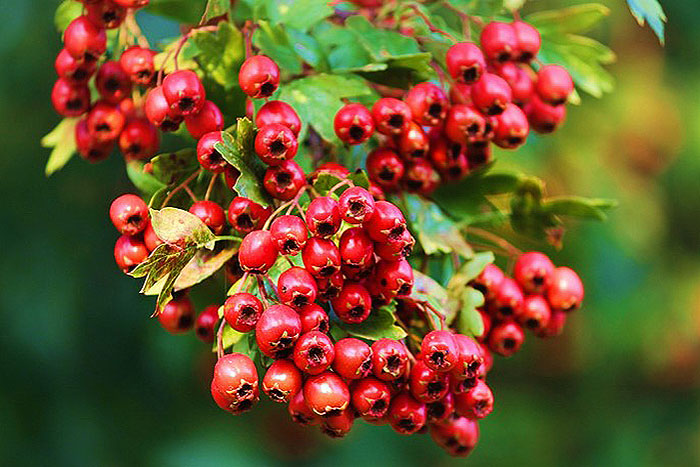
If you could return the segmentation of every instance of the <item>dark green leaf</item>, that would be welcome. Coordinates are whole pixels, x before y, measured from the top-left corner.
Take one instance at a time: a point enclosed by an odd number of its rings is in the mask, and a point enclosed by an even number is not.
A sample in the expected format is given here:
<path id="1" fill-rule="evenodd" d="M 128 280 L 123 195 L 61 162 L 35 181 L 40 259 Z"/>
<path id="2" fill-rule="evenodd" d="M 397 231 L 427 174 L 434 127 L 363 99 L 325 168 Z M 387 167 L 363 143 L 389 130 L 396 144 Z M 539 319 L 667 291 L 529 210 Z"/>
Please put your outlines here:
<path id="1" fill-rule="evenodd" d="M 466 258 L 471 257 L 473 253 L 470 246 L 466 242 L 454 222 L 445 215 L 436 204 L 417 195 L 407 194 L 403 198 L 405 202 L 405 214 L 409 223 L 411 232 L 416 236 L 426 254 L 431 255 L 439 253 L 450 253 L 454 252 Z"/>
<path id="2" fill-rule="evenodd" d="M 502 0 L 448 0 L 448 3 L 457 9 L 467 14 L 478 16 L 490 17 L 496 15 L 503 9 L 504 1 Z"/>
<path id="3" fill-rule="evenodd" d="M 327 17 L 333 14 L 333 10 L 330 6 L 328 0 L 266 0 L 267 14 L 273 24 L 282 24 L 290 26 L 301 31 L 305 31 L 315 24 Z"/>
<path id="4" fill-rule="evenodd" d="M 41 143 L 42 147 L 52 149 L 50 156 L 45 167 L 45 175 L 49 176 L 64 167 L 66 163 L 70 160 L 77 150 L 75 138 L 75 128 L 80 118 L 75 117 L 73 118 L 65 118 L 49 133 L 42 138 Z"/>
<path id="5" fill-rule="evenodd" d="M 406 332 L 396 324 L 395 311 L 395 304 L 392 304 L 378 308 L 373 309 L 370 315 L 364 322 L 357 324 L 340 323 L 339 326 L 350 334 L 354 336 L 372 340 L 377 340 L 382 338 L 401 339 L 406 337 Z"/>
<path id="6" fill-rule="evenodd" d="M 215 32 L 203 31 L 194 32 L 190 39 L 200 52 L 194 57 L 208 76 L 226 89 L 230 89 L 238 85 L 238 71 L 245 58 L 245 48 L 242 33 L 229 22 L 222 21 L 218 23 L 218 28 Z"/>
<path id="7" fill-rule="evenodd" d="M 346 27 L 355 33 L 355 37 L 365 48 L 373 59 L 379 62 L 383 62 L 389 59 L 422 53 L 415 39 L 401 34 L 395 31 L 375 27 L 364 16 L 356 15 L 348 18 L 345 23 Z"/>
<path id="8" fill-rule="evenodd" d="M 197 248 L 202 248 L 213 249 L 216 237 L 200 218 L 186 211 L 171 207 L 166 207 L 160 210 L 151 210 L 151 223 L 157 236 L 166 243 L 183 247 L 193 245 Z"/>
<path id="9" fill-rule="evenodd" d="M 188 148 L 175 152 L 162 154 L 158 155 L 151 159 L 152 175 L 158 180 L 164 184 L 171 185 L 190 175 L 199 168 L 199 164 L 197 160 L 195 149 Z"/>
<path id="10" fill-rule="evenodd" d="M 586 4 L 581 4 L 555 10 L 544 10 L 533 13 L 524 18 L 526 22 L 537 28 L 542 36 L 547 36 L 551 34 L 579 33 L 587 31 L 597 24 L 610 13 L 610 9 L 602 4 L 596 3 L 590 3 Z"/>
<path id="11" fill-rule="evenodd" d="M 151 0 L 145 10 L 151 13 L 168 17 L 187 24 L 197 24 L 206 6 L 207 0 Z"/>
<path id="12" fill-rule="evenodd" d="M 63 33 L 70 23 L 76 18 L 81 15 L 84 7 L 82 3 L 76 0 L 63 0 L 58 6 L 55 13 L 54 20 L 55 26 L 59 32 Z"/>
<path id="13" fill-rule="evenodd" d="M 126 163 L 127 175 L 131 181 L 138 190 L 149 198 L 160 192 L 162 194 L 167 189 L 166 185 L 151 174 L 144 171 L 144 166 L 143 162 L 137 161 L 130 161 Z"/>
<path id="14" fill-rule="evenodd" d="M 547 198 L 542 203 L 542 211 L 549 214 L 594 219 L 602 221 L 607 218 L 606 211 L 616 206 L 616 202 L 611 200 L 599 199 L 595 199 L 574 196 Z"/>
<path id="15" fill-rule="evenodd" d="M 627 0 L 628 5 L 633 15 L 641 27 L 647 22 L 657 36 L 662 46 L 665 42 L 664 25 L 667 19 L 662 7 L 658 0 Z"/>

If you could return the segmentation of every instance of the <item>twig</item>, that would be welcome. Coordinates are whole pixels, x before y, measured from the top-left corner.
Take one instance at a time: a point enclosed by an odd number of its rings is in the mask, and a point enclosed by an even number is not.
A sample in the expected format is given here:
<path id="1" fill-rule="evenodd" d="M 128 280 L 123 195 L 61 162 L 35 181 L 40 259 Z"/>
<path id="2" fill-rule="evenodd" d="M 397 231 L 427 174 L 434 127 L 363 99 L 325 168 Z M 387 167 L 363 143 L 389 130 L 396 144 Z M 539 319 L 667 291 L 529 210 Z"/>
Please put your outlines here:
<path id="1" fill-rule="evenodd" d="M 189 195 L 193 202 L 197 202 L 198 200 L 196 196 L 187 184 L 183 188 L 188 194 Z"/>
<path id="2" fill-rule="evenodd" d="M 227 320 L 223 319 L 219 327 L 217 334 L 217 358 L 219 359 L 223 357 L 224 356 L 223 341 L 223 330 Z"/>
<path id="3" fill-rule="evenodd" d="M 294 203 L 298 203 L 298 200 L 304 192 L 310 185 L 306 185 L 299 190 L 293 199 L 286 202 L 280 205 L 270 216 L 267 220 L 262 230 L 268 230 L 270 225 L 276 216 L 280 214 L 283 210 L 288 208 L 294 205 Z"/>
<path id="4" fill-rule="evenodd" d="M 167 204 L 177 192 L 181 190 L 185 186 L 187 185 L 193 180 L 204 170 L 200 168 L 200 169 L 196 171 L 186 179 L 179 185 L 172 190 L 167 196 L 161 205 L 161 209 L 167 205 Z"/>
<path id="5" fill-rule="evenodd" d="M 214 185 L 217 178 L 218 178 L 218 174 L 214 173 L 210 181 L 205 194 L 204 200 L 209 200 Z"/>
<path id="6" fill-rule="evenodd" d="M 475 227 L 467 227 L 467 233 L 471 233 L 500 247 L 504 250 L 508 252 L 512 256 L 518 256 L 522 254 L 520 250 L 503 238 L 497 235 L 483 229 Z"/>

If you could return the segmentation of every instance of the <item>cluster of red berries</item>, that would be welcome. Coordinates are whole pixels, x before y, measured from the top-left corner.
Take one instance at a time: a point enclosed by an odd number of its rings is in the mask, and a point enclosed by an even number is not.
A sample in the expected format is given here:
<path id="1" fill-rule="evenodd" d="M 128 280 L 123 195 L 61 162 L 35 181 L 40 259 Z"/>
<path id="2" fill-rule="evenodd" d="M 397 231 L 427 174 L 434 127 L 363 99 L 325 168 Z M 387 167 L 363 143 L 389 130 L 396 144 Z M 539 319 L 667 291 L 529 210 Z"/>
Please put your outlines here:
<path id="1" fill-rule="evenodd" d="M 529 65 L 540 49 L 540 35 L 535 28 L 519 20 L 512 23 L 492 22 L 486 25 L 481 34 L 481 47 L 471 42 L 457 43 L 449 48 L 446 58 L 447 71 L 453 81 L 449 94 L 438 85 L 429 82 L 417 84 L 407 92 L 402 100 L 392 97 L 380 98 L 370 110 L 358 103 L 347 104 L 335 116 L 334 124 L 337 137 L 349 144 L 361 144 L 376 132 L 380 134 L 380 147 L 369 154 L 366 164 L 371 180 L 387 192 L 406 191 L 429 195 L 443 182 L 459 180 L 471 170 L 492 160 L 490 142 L 502 148 L 515 149 L 524 143 L 531 128 L 540 133 L 551 133 L 563 122 L 566 112 L 565 103 L 575 88 L 569 72 L 559 65 L 541 65 L 536 74 Z"/>
<path id="2" fill-rule="evenodd" d="M 491 351 L 503 356 L 511 356 L 519 350 L 525 338 L 524 329 L 528 329 L 539 337 L 552 337 L 561 333 L 569 313 L 579 308 L 584 297 L 584 288 L 581 280 L 575 271 L 567 267 L 555 267 L 551 260 L 544 254 L 539 252 L 528 252 L 519 256 L 515 264 L 513 278 L 507 277 L 498 266 L 490 263 L 470 285 L 482 292 L 485 298 L 485 305 L 480 312 L 484 325 L 484 331 L 479 338 Z"/>

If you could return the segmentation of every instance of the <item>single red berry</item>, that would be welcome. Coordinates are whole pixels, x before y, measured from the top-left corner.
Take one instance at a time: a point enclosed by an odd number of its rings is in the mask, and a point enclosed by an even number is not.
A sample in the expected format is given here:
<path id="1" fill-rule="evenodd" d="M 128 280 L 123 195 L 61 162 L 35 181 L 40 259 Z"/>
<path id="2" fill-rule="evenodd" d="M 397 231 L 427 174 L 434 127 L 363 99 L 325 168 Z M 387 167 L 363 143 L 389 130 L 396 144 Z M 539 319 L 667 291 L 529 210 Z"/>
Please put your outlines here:
<path id="1" fill-rule="evenodd" d="M 415 240 L 407 228 L 400 237 L 381 243 L 376 243 L 374 249 L 377 256 L 382 259 L 388 261 L 397 261 L 401 259 L 409 257 L 415 244 Z"/>
<path id="2" fill-rule="evenodd" d="M 478 380 L 475 386 L 466 393 L 459 394 L 455 394 L 454 401 L 455 412 L 460 416 L 467 417 L 471 419 L 482 419 L 489 415 L 493 410 L 494 398 L 492 391 L 484 381 Z"/>
<path id="3" fill-rule="evenodd" d="M 338 296 L 331 300 L 334 310 L 340 320 L 346 323 L 355 324 L 362 322 L 368 318 L 372 308 L 372 300 L 370 294 L 364 286 L 358 283 L 346 281 Z"/>
<path id="4" fill-rule="evenodd" d="M 483 115 L 475 109 L 469 105 L 462 104 L 458 104 L 451 107 L 445 122 L 445 134 L 453 143 L 465 144 L 484 133 L 486 121 Z"/>
<path id="5" fill-rule="evenodd" d="M 549 284 L 547 288 L 547 299 L 550 305 L 554 309 L 568 312 L 579 308 L 584 297 L 584 286 L 579 276 L 571 269 L 567 267 L 557 267 L 551 275 Z"/>
<path id="6" fill-rule="evenodd" d="M 324 238 L 332 237 L 338 230 L 342 221 L 337 201 L 329 196 L 324 196 L 313 199 L 307 208 L 305 218 L 306 223 L 311 234 L 317 237 Z"/>
<path id="7" fill-rule="evenodd" d="M 503 356 L 511 356 L 519 350 L 524 340 L 525 336 L 521 326 L 515 322 L 511 321 L 504 321 L 494 326 L 489 334 L 488 343 L 490 350 Z"/>
<path id="8" fill-rule="evenodd" d="M 280 301 L 285 304 L 299 311 L 306 306 L 314 302 L 316 298 L 317 290 L 316 282 L 313 277 L 306 269 L 298 267 L 291 267 L 285 271 L 279 276 L 277 284 L 277 289 Z"/>
<path id="9" fill-rule="evenodd" d="M 115 3 L 125 8 L 131 8 L 136 9 L 144 7 L 149 4 L 150 0 L 110 0 Z"/>
<path id="10" fill-rule="evenodd" d="M 118 266 L 124 273 L 128 273 L 148 257 L 149 252 L 142 240 L 135 236 L 123 235 L 115 242 L 114 253 L 115 260 Z"/>
<path id="11" fill-rule="evenodd" d="M 441 179 L 439 174 L 427 159 L 416 159 L 407 165 L 403 180 L 403 184 L 408 192 L 420 194 L 424 196 L 428 196 L 434 192 L 440 184 Z"/>
<path id="12" fill-rule="evenodd" d="M 327 335 L 319 331 L 311 331 L 301 335 L 294 347 L 293 359 L 296 366 L 305 373 L 311 375 L 316 375 L 324 371 L 329 368 L 335 357 L 335 351 L 333 343 Z"/>
<path id="13" fill-rule="evenodd" d="M 471 90 L 471 95 L 474 107 L 484 114 L 491 116 L 498 115 L 504 111 L 512 99 L 512 92 L 510 87 L 506 81 L 498 75 L 491 73 L 484 73 L 479 81 L 472 85 Z"/>
<path id="14" fill-rule="evenodd" d="M 162 86 L 157 86 L 149 91 L 146 97 L 144 108 L 145 113 L 150 122 L 164 132 L 172 132 L 177 130 L 183 118 L 179 115 L 174 114 L 170 108 L 164 95 Z"/>
<path id="15" fill-rule="evenodd" d="M 368 375 L 372 368 L 371 358 L 372 351 L 369 345 L 359 339 L 353 338 L 345 338 L 339 340 L 335 345 L 335 358 L 333 362 L 333 369 L 342 377 L 349 380 L 364 378 Z"/>
<path id="16" fill-rule="evenodd" d="M 181 296 L 172 298 L 161 310 L 158 315 L 158 320 L 164 329 L 170 333 L 177 334 L 189 331 L 193 327 L 195 320 L 195 311 L 191 301 L 187 296 Z"/>
<path id="17" fill-rule="evenodd" d="M 513 21 L 511 25 L 515 33 L 517 41 L 517 51 L 518 53 L 514 58 L 519 61 L 524 63 L 528 63 L 537 56 L 541 45 L 541 38 L 537 29 L 529 24 L 522 21 Z"/>
<path id="18" fill-rule="evenodd" d="M 444 398 L 447 394 L 449 390 L 449 374 L 436 371 L 430 368 L 422 361 L 417 361 L 411 369 L 409 384 L 411 394 L 417 400 L 424 403 L 436 402 Z"/>
<path id="19" fill-rule="evenodd" d="M 346 105 L 337 112 L 334 119 L 334 127 L 336 135 L 344 142 L 352 145 L 362 143 L 372 136 L 375 128 L 372 114 L 363 105 L 356 103 Z"/>
<path id="20" fill-rule="evenodd" d="M 257 55 L 247 58 L 240 69 L 238 78 L 240 87 L 247 96 L 254 98 L 266 98 L 271 96 L 277 89 L 279 85 L 280 73 L 278 66 L 273 60 L 264 55 Z"/>
<path id="21" fill-rule="evenodd" d="M 201 109 L 197 113 L 189 115 L 184 119 L 188 131 L 193 138 L 199 139 L 208 133 L 220 131 L 224 129 L 224 118 L 218 106 L 210 100 L 206 100 L 203 104 Z"/>
<path id="22" fill-rule="evenodd" d="M 204 309 L 197 317 L 195 323 L 195 335 L 201 340 L 205 342 L 213 342 L 216 336 L 216 326 L 218 323 L 219 317 L 218 312 L 219 306 L 213 305 Z"/>
<path id="23" fill-rule="evenodd" d="M 227 165 L 224 171 L 224 176 L 225 182 L 229 189 L 234 190 L 236 184 L 241 173 L 234 167 L 230 165 Z"/>
<path id="24" fill-rule="evenodd" d="M 504 273 L 499 267 L 491 263 L 486 265 L 486 266 L 479 275 L 470 282 L 470 285 L 474 288 L 478 290 L 483 294 L 486 301 L 492 301 L 495 297 L 497 291 L 505 277 Z"/>
<path id="25" fill-rule="evenodd" d="M 517 317 L 520 324 L 536 333 L 543 331 L 547 326 L 550 320 L 551 312 L 549 305 L 542 295 L 527 295 L 524 300 L 521 314 Z"/>
<path id="26" fill-rule="evenodd" d="M 119 27 L 122 23 L 128 11 L 123 7 L 110 0 L 103 0 L 99 2 L 89 3 L 85 3 L 85 14 L 92 23 L 99 28 L 112 29 Z"/>
<path id="27" fill-rule="evenodd" d="M 429 139 L 427 135 L 419 125 L 412 121 L 408 123 L 408 127 L 404 132 L 397 136 L 397 143 L 400 154 L 407 160 L 413 160 L 425 157 L 427 156 L 429 149 Z"/>
<path id="28" fill-rule="evenodd" d="M 306 333 L 312 331 L 319 331 L 324 333 L 328 333 L 330 329 L 329 317 L 323 308 L 315 303 L 310 303 L 299 311 L 299 316 L 301 321 L 302 333 Z"/>
<path id="29" fill-rule="evenodd" d="M 482 368 L 479 372 L 485 375 L 492 369 L 494 360 L 493 354 L 486 344 L 487 343 L 479 343 L 480 349 L 481 349 L 481 353 L 484 359 L 484 363 L 482 364 Z"/>
<path id="30" fill-rule="evenodd" d="M 291 308 L 285 305 L 278 304 L 271 306 L 264 311 L 257 322 L 255 330 L 256 341 L 261 352 L 265 355 L 272 358 L 284 358 L 289 356 L 293 353 L 294 346 L 301 333 L 301 323 L 298 314 Z"/>
<path id="31" fill-rule="evenodd" d="M 426 404 L 426 410 L 427 422 L 430 424 L 440 423 L 448 419 L 454 413 L 454 401 L 453 394 L 448 392 L 445 397 L 440 400 Z"/>
<path id="32" fill-rule="evenodd" d="M 445 372 L 450 370 L 456 366 L 460 361 L 459 347 L 452 333 L 448 331 L 438 330 L 434 330 L 425 335 L 421 344 L 421 353 L 423 357 L 423 361 L 430 369 L 441 372 Z"/>
<path id="33" fill-rule="evenodd" d="M 104 143 L 100 143 L 94 140 L 91 135 L 87 126 L 87 122 L 86 118 L 82 118 L 77 122 L 75 130 L 75 135 L 76 145 L 80 156 L 89 162 L 94 163 L 98 162 L 107 158 L 114 148 L 114 142 L 110 141 Z"/>
<path id="34" fill-rule="evenodd" d="M 428 158 L 437 171 L 443 172 L 449 169 L 449 168 L 459 157 L 464 155 L 466 151 L 466 145 L 456 142 L 451 141 L 448 139 L 443 137 L 443 133 L 441 131 L 439 135 L 431 137 L 431 145 Z"/>
<path id="35" fill-rule="evenodd" d="M 272 197 L 285 201 L 291 200 L 306 183 L 304 173 L 300 166 L 293 160 L 287 160 L 277 166 L 269 167 L 266 172 L 263 181 L 265 189 Z"/>
<path id="36" fill-rule="evenodd" d="M 288 411 L 291 417 L 294 422 L 304 426 L 311 426 L 320 424 L 321 420 L 320 417 L 311 410 L 306 403 L 303 390 L 299 390 L 296 394 L 292 395 L 288 407 Z"/>
<path id="37" fill-rule="evenodd" d="M 285 126 L 291 130 L 298 138 L 302 125 L 301 120 L 293 108 L 288 104 L 284 102 L 276 100 L 272 100 L 267 102 L 260 108 L 255 116 L 255 124 L 258 129 L 270 124 L 280 124 Z"/>
<path id="38" fill-rule="evenodd" d="M 317 415 L 324 417 L 338 415 L 349 406 L 350 398 L 350 392 L 347 386 L 339 376 L 333 373 L 327 371 L 311 377 L 305 382 L 303 390 L 305 400 L 308 407 Z"/>
<path id="39" fill-rule="evenodd" d="M 509 103 L 504 111 L 496 117 L 497 123 L 495 126 L 495 133 L 492 141 L 499 147 L 507 149 L 514 149 L 524 144 L 529 132 L 529 125 L 528 120 L 524 112 L 516 104 Z"/>
<path id="40" fill-rule="evenodd" d="M 123 70 L 118 61 L 108 60 L 103 63 L 98 70 L 96 75 L 95 82 L 96 87 L 102 99 L 111 104 L 116 104 L 131 95 L 132 84 L 128 74 Z"/>
<path id="41" fill-rule="evenodd" d="M 150 221 L 145 229 L 143 234 L 144 242 L 149 251 L 153 251 L 160 245 L 164 243 L 157 235 L 154 230 Z"/>
<path id="42" fill-rule="evenodd" d="M 255 151 L 259 158 L 266 164 L 274 166 L 279 165 L 286 160 L 294 158 L 297 152 L 298 146 L 297 138 L 291 129 L 283 125 L 274 123 L 260 127 L 255 140 Z"/>
<path id="43" fill-rule="evenodd" d="M 242 270 L 257 274 L 265 274 L 275 262 L 278 256 L 278 251 L 275 243 L 269 231 L 257 230 L 247 234 L 241 243 L 239 249 L 238 257 Z"/>
<path id="44" fill-rule="evenodd" d="M 285 359 L 280 359 L 273 362 L 267 370 L 262 381 L 262 386 L 263 390 L 272 401 L 282 403 L 289 402 L 296 393 L 301 391 L 303 383 L 303 378 L 301 373 L 297 367 L 289 360 Z"/>
<path id="45" fill-rule="evenodd" d="M 410 295 L 412 291 L 414 280 L 413 268 L 407 260 L 403 259 L 393 261 L 381 260 L 377 263 L 374 275 L 385 294 L 392 297 L 404 297 Z"/>
<path id="46" fill-rule="evenodd" d="M 164 96 L 173 114 L 185 117 L 189 115 L 195 114 L 200 111 L 206 99 L 205 89 L 196 73 L 190 70 L 179 70 L 165 76 L 162 86 Z"/>
<path id="47" fill-rule="evenodd" d="M 517 282 L 509 277 L 504 278 L 495 292 L 493 300 L 491 301 L 489 310 L 499 319 L 504 319 L 517 318 L 522 311 L 522 307 L 524 295 L 520 287 Z"/>
<path id="48" fill-rule="evenodd" d="M 382 188 L 389 191 L 397 189 L 404 173 L 404 164 L 400 157 L 391 149 L 387 148 L 379 148 L 372 151 L 368 156 L 366 163 L 367 170 L 370 178 Z"/>
<path id="49" fill-rule="evenodd" d="M 427 420 L 426 405 L 416 400 L 408 392 L 403 392 L 393 397 L 388 413 L 389 423 L 398 434 L 409 435 L 416 433 L 425 425 Z"/>
<path id="50" fill-rule="evenodd" d="M 138 196 L 133 194 L 124 194 L 115 199 L 111 204 L 109 214 L 111 220 L 116 229 L 123 235 L 135 235 L 143 231 L 149 223 L 149 212 L 148 207 L 144 201 Z"/>
<path id="51" fill-rule="evenodd" d="M 96 63 L 82 61 L 73 57 L 64 47 L 57 55 L 54 64 L 55 71 L 59 77 L 65 80 L 71 85 L 83 85 L 87 83 L 96 70 Z"/>
<path id="52" fill-rule="evenodd" d="M 270 232 L 277 247 L 281 254 L 286 255 L 297 255 L 302 249 L 306 243 L 308 236 L 306 225 L 300 217 L 292 215 L 282 215 L 274 220 L 270 227 Z M 232 211 L 229 207 L 229 213 Z"/>
<path id="53" fill-rule="evenodd" d="M 361 187 L 355 186 L 344 191 L 338 200 L 338 208 L 342 219 L 351 224 L 361 224 L 371 216 L 374 210 L 374 206 L 375 202 L 373 196 L 365 189 Z"/>
<path id="54" fill-rule="evenodd" d="M 324 173 L 329 174 L 341 179 L 346 179 L 350 174 L 350 170 L 343 165 L 335 162 L 325 162 L 317 167 L 312 174 L 314 181 L 316 180 L 319 175 Z"/>
<path id="55" fill-rule="evenodd" d="M 317 300 L 324 301 L 328 301 L 338 296 L 344 284 L 344 276 L 340 271 L 336 271 L 329 276 L 323 277 L 317 277 L 317 283 L 318 289 Z"/>
<path id="56" fill-rule="evenodd" d="M 469 337 L 461 334 L 454 334 L 454 339 L 457 346 L 457 350 L 459 358 L 456 364 L 451 370 L 452 376 L 458 380 L 462 380 L 470 378 L 476 378 L 481 370 L 484 363 L 484 358 L 479 345 L 476 341 Z"/>
<path id="57" fill-rule="evenodd" d="M 439 125 L 446 117 L 449 106 L 448 98 L 444 91 L 439 87 L 429 82 L 425 82 L 417 85 L 411 88 L 406 95 L 404 100 L 410 109 L 412 114 L 413 120 L 420 125 L 433 126 Z"/>
<path id="58" fill-rule="evenodd" d="M 549 337 L 553 337 L 561 334 L 566 323 L 567 317 L 567 312 L 559 310 L 553 309 L 550 316 L 548 321 L 545 327 L 537 332 L 537 336 L 542 338 Z"/>
<path id="59" fill-rule="evenodd" d="M 522 106 L 530 100 L 534 92 L 534 81 L 529 72 L 519 66 L 511 62 L 505 62 L 497 66 L 495 73 L 501 77 L 507 82 L 511 89 L 513 103 Z"/>
<path id="60" fill-rule="evenodd" d="M 446 56 L 446 63 L 449 74 L 455 80 L 461 83 L 467 84 L 471 84 L 479 80 L 486 68 L 486 62 L 482 51 L 476 44 L 469 42 L 453 44 L 448 50 Z"/>
<path id="61" fill-rule="evenodd" d="M 253 362 L 248 356 L 238 353 L 232 353 L 219 358 L 214 369 L 214 374 L 211 386 L 212 394 L 220 407 L 234 414 L 239 414 L 250 409 L 259 399 L 259 382 L 256 368 Z M 219 395 L 218 399 L 215 394 Z"/>
<path id="62" fill-rule="evenodd" d="M 119 63 L 121 67 L 127 74 L 133 83 L 143 85 L 149 85 L 152 81 L 155 74 L 155 68 L 154 61 L 155 51 L 135 45 L 126 49 L 121 55 L 119 59 Z"/>
<path id="63" fill-rule="evenodd" d="M 352 268 L 362 272 L 372 266 L 374 258 L 374 244 L 361 227 L 356 227 L 345 230 L 340 238 L 339 249 L 343 267 Z"/>
<path id="64" fill-rule="evenodd" d="M 383 338 L 374 342 L 371 347 L 372 351 L 372 370 L 374 375 L 381 380 L 386 381 L 394 380 L 402 376 L 409 366 L 409 362 L 408 351 L 403 343 L 393 339 Z"/>
<path id="65" fill-rule="evenodd" d="M 95 140 L 102 143 L 116 140 L 124 128 L 125 124 L 125 117 L 117 107 L 102 101 L 98 101 L 93 107 L 88 114 L 87 119 L 88 130 Z"/>
<path id="66" fill-rule="evenodd" d="M 534 294 L 543 294 L 554 271 L 555 267 L 547 255 L 540 252 L 526 252 L 519 256 L 515 264 L 513 272 L 514 278 L 525 293 Z"/>
<path id="67" fill-rule="evenodd" d="M 489 23 L 483 28 L 480 38 L 481 47 L 486 58 L 491 61 L 498 62 L 503 62 L 508 61 L 516 57 L 519 52 L 518 45 L 519 45 L 515 30 L 511 24 L 494 21 Z"/>
<path id="68" fill-rule="evenodd" d="M 404 102 L 398 99 L 390 97 L 386 97 L 378 99 L 373 106 L 371 111 L 376 130 L 380 133 L 387 135 L 398 135 L 408 130 L 408 126 L 412 119 L 412 115 L 410 107 Z"/>
<path id="69" fill-rule="evenodd" d="M 147 159 L 154 155 L 158 150 L 160 146 L 160 136 L 158 130 L 150 121 L 145 118 L 133 118 L 128 120 L 120 134 L 118 139 L 119 147 L 124 156 L 128 160 L 140 160 Z"/>
<path id="70" fill-rule="evenodd" d="M 330 277 L 340 270 L 341 262 L 340 252 L 335 244 L 330 240 L 313 237 L 308 239 L 302 251 L 302 258 L 305 268 L 316 278 Z"/>
<path id="71" fill-rule="evenodd" d="M 241 233 L 246 234 L 263 227 L 266 221 L 269 217 L 271 213 L 269 208 L 266 208 L 246 197 L 236 196 L 231 202 L 228 208 L 228 221 L 235 230 Z M 272 239 L 278 244 L 276 239 Z"/>
<path id="72" fill-rule="evenodd" d="M 222 143 L 222 132 L 218 131 L 214 131 L 206 134 L 199 139 L 196 150 L 197 150 L 197 157 L 200 164 L 204 169 L 217 173 L 223 172 L 229 164 L 215 146 L 218 143 Z"/>
<path id="73" fill-rule="evenodd" d="M 243 333 L 251 331 L 254 329 L 263 311 L 263 306 L 260 300 L 252 294 L 244 292 L 239 292 L 227 298 L 224 304 L 224 317 L 228 325 L 235 330 Z"/>
<path id="74" fill-rule="evenodd" d="M 345 409 L 339 413 L 327 416 L 322 420 L 320 428 L 322 433 L 332 438 L 341 438 L 347 435 L 351 430 L 354 422 L 355 416 L 354 412 L 350 409 Z"/>
<path id="75" fill-rule="evenodd" d="M 51 98 L 54 108 L 59 115 L 66 117 L 75 117 L 83 114 L 90 108 L 90 93 L 88 87 L 82 84 L 73 85 L 67 80 L 63 78 L 59 78 L 55 83 L 52 89 Z"/>
<path id="76" fill-rule="evenodd" d="M 372 215 L 364 224 L 365 229 L 370 238 L 376 242 L 383 242 L 395 240 L 401 237 L 406 229 L 406 221 L 400 209 L 390 202 L 384 201 L 379 201 L 375 203 L 375 208 Z"/>
<path id="77" fill-rule="evenodd" d="M 550 105 L 542 101 L 538 96 L 534 95 L 525 108 L 526 113 L 531 127 L 538 133 L 546 134 L 551 133 L 557 129 L 563 122 L 566 116 L 566 106 L 563 105 L 555 106 Z"/>
<path id="78" fill-rule="evenodd" d="M 198 217 L 207 227 L 211 229 L 214 234 L 219 235 L 222 231 L 226 222 L 226 216 L 222 207 L 213 201 L 201 200 L 192 204 L 192 205 L 188 211 Z"/>
<path id="79" fill-rule="evenodd" d="M 72 21 L 65 30 L 63 38 L 65 49 L 76 59 L 86 63 L 95 62 L 106 50 L 106 34 L 104 29 L 96 26 L 85 16 L 79 16 Z"/>
<path id="80" fill-rule="evenodd" d="M 459 417 L 455 418 L 450 418 L 441 423 L 434 424 L 430 426 L 430 432 L 432 439 L 452 456 L 465 457 L 470 454 L 478 442 L 479 434 L 478 423 L 474 420 L 469 419 L 465 417 Z"/>
<path id="81" fill-rule="evenodd" d="M 371 376 L 354 381 L 351 386 L 351 400 L 353 408 L 357 411 L 360 416 L 364 418 L 377 419 L 385 416 L 388 411 L 391 400 L 391 394 L 390 389 L 387 384 Z"/>
<path id="82" fill-rule="evenodd" d="M 474 170 L 479 168 L 492 161 L 493 156 L 492 153 L 491 146 L 487 144 L 467 144 L 467 149 L 466 154 L 469 165 L 469 171 Z"/>
<path id="83" fill-rule="evenodd" d="M 538 71 L 535 89 L 538 95 L 542 101 L 550 105 L 557 106 L 565 103 L 574 90 L 574 84 L 570 74 L 564 67 L 557 65 L 545 65 Z"/>

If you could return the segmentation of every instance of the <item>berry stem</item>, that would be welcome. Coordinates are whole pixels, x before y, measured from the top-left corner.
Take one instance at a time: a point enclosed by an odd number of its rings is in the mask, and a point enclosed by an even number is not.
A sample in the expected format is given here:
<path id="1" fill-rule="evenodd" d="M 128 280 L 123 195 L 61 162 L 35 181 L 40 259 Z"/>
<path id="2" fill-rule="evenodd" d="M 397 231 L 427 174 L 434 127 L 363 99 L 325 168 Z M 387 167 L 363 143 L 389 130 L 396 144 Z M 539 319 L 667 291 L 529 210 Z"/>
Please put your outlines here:
<path id="1" fill-rule="evenodd" d="M 183 188 L 188 194 L 192 200 L 193 202 L 197 202 L 198 200 L 196 196 L 193 192 L 188 185 L 184 185 Z"/>
<path id="2" fill-rule="evenodd" d="M 262 229 L 263 230 L 268 230 L 272 222 L 283 210 L 295 205 L 295 202 L 297 205 L 299 199 L 309 185 L 308 185 L 301 188 L 297 193 L 293 199 L 282 204 L 270 215 Z"/>
<path id="3" fill-rule="evenodd" d="M 259 292 L 262 298 L 264 305 L 266 309 L 269 307 L 269 303 L 267 291 L 266 291 L 264 282 L 262 277 L 259 274 L 255 276 L 256 278 L 257 283 Z"/>
<path id="4" fill-rule="evenodd" d="M 205 195 L 204 200 L 209 200 L 212 191 L 218 176 L 216 173 L 214 173 L 208 185 Z"/>
<path id="5" fill-rule="evenodd" d="M 185 187 L 189 188 L 188 184 L 198 176 L 198 175 L 204 170 L 200 168 L 192 174 L 180 184 L 173 189 L 167 196 L 161 205 L 161 209 L 167 205 L 174 195 Z"/>
<path id="6" fill-rule="evenodd" d="M 143 48 L 150 48 L 149 42 L 145 36 L 142 32 L 135 18 L 134 11 L 129 9 L 125 19 L 126 26 L 129 31 L 136 39 L 139 46 Z"/>
<path id="7" fill-rule="evenodd" d="M 437 33 L 442 35 L 446 37 L 454 43 L 460 42 L 454 37 L 450 34 L 436 27 L 424 13 L 420 9 L 418 5 L 410 4 L 406 6 L 413 10 L 417 16 L 419 16 L 425 22 L 429 29 L 431 33 Z"/>
<path id="8" fill-rule="evenodd" d="M 343 180 L 334 185 L 328 192 L 327 196 L 332 194 L 333 193 L 339 188 L 343 186 L 348 185 L 352 187 L 354 184 L 351 180 L 347 178 Z"/>
<path id="9" fill-rule="evenodd" d="M 224 356 L 223 341 L 223 332 L 226 321 L 225 319 L 222 319 L 222 321 L 217 332 L 217 358 L 220 359 Z"/>
<path id="10" fill-rule="evenodd" d="M 497 235 L 483 229 L 475 227 L 467 227 L 467 233 L 471 233 L 479 237 L 500 247 L 504 250 L 509 253 L 509 255 L 514 257 L 523 254 L 520 250 L 503 238 Z"/>

